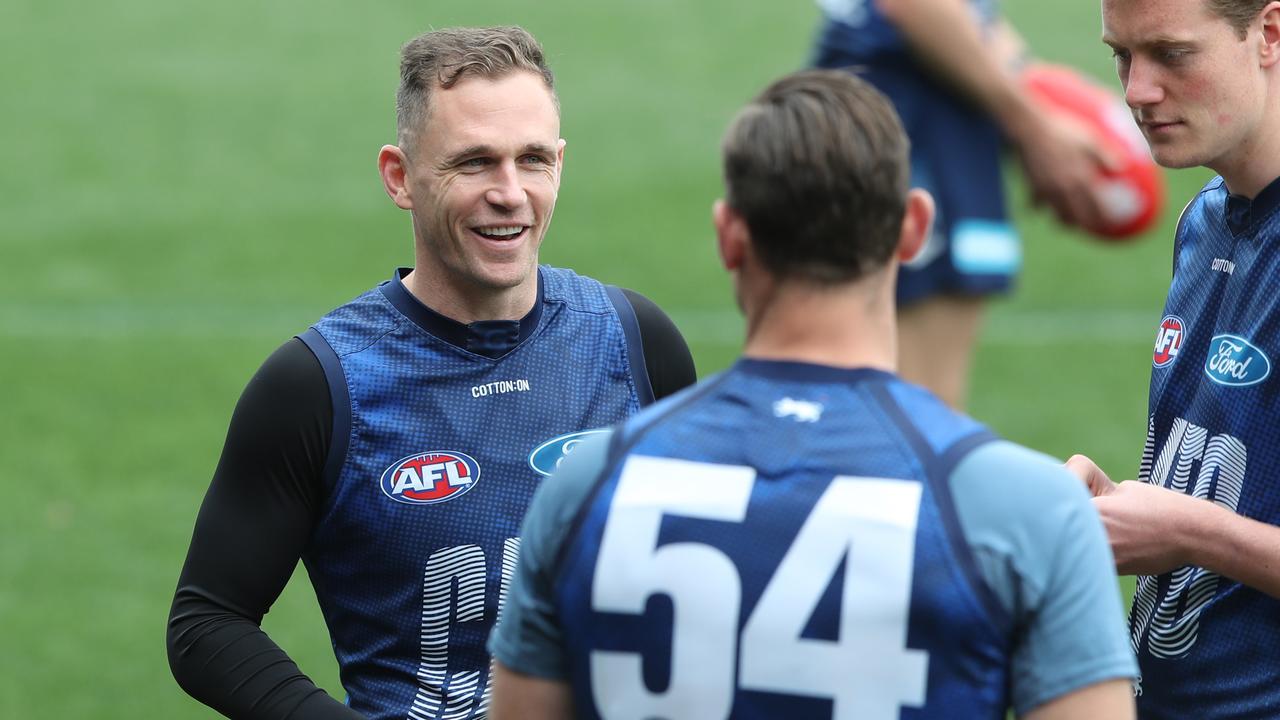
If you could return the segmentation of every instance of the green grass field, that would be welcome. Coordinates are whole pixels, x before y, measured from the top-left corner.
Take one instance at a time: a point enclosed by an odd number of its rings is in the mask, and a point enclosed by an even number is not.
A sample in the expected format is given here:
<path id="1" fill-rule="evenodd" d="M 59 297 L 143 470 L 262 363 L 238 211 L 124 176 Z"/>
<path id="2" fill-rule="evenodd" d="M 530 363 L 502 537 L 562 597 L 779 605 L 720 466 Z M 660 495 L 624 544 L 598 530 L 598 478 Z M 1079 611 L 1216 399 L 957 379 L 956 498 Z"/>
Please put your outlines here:
<path id="1" fill-rule="evenodd" d="M 0 7 L 0 87 L 6 100 L 0 119 L 0 358 L 6 384 L 0 419 L 0 479 L 6 498 L 0 520 L 0 718 L 189 718 L 211 716 L 173 683 L 164 658 L 164 623 L 179 567 L 235 401 L 258 364 L 279 342 L 412 259 L 409 221 L 384 197 L 373 167 L 377 147 L 393 138 L 397 47 L 422 29 L 460 24 L 524 23 L 543 41 L 557 71 L 568 149 L 564 186 L 542 259 L 644 292 L 669 310 L 692 344 L 702 375 L 724 367 L 736 353 L 742 332 L 712 250 L 708 208 L 718 192 L 717 138 L 736 107 L 773 77 L 803 64 L 818 10 L 809 3 L 651 0 L 607 3 L 438 0 L 430 3 L 244 2 L 190 4 L 135 0 L 104 4 L 7 0 Z M 1169 274 L 1172 225 L 1177 211 L 1206 177 L 1202 171 L 1169 174 L 1171 206 L 1161 227 L 1138 245 L 1104 248 L 1027 211 L 1019 186 L 1010 189 L 1027 245 L 1021 292 L 993 308 L 978 360 L 971 412 L 1009 437 L 1058 455 L 1087 450 L 1117 477 L 1134 474 L 1145 430 L 1145 398 L 1152 343 Z M 1075 64 L 1114 84 L 1094 5 L 1018 0 L 1005 7 L 1044 58 Z M 305 577 L 299 576 L 269 615 L 266 628 L 324 687 L 341 696 L 328 640 Z"/>

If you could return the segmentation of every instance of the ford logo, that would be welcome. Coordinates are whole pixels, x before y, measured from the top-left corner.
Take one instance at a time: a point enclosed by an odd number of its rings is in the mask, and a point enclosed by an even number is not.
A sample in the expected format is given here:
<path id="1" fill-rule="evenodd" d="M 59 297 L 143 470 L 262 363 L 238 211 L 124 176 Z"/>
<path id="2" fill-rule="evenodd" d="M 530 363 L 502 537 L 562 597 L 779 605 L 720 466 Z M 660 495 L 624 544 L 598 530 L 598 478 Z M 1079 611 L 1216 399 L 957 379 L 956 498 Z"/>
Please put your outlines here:
<path id="1" fill-rule="evenodd" d="M 571 453 L 578 444 L 590 437 L 608 431 L 601 429 L 570 433 L 554 438 L 543 443 L 533 450 L 529 457 L 529 464 L 532 469 L 544 476 L 549 476 L 555 471 L 566 456 Z"/>
<path id="2" fill-rule="evenodd" d="M 1212 381 L 1218 384 L 1228 386 L 1247 386 L 1259 383 L 1268 377 L 1271 369 L 1269 359 L 1261 350 L 1245 339 L 1234 335 L 1225 334 L 1212 337 L 1204 371 Z"/>

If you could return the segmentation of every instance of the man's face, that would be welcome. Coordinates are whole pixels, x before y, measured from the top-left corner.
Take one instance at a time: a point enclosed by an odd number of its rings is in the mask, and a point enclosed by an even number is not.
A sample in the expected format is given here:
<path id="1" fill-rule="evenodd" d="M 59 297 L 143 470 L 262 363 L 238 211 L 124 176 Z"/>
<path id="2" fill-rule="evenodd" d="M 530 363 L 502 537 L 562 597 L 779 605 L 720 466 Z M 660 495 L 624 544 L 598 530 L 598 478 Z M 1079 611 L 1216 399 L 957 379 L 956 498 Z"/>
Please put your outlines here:
<path id="1" fill-rule="evenodd" d="M 1103 40 L 1115 50 L 1117 70 L 1127 102 L 1157 161 L 1162 166 L 1177 168 L 1204 165 L 1226 176 L 1246 165 L 1265 117 L 1266 81 L 1258 60 L 1259 30 L 1252 27 L 1243 41 L 1225 20 L 1209 10 L 1204 0 L 1102 0 Z"/>
<path id="2" fill-rule="evenodd" d="M 552 216 L 559 186 L 564 144 L 559 137 L 559 115 L 551 94 L 539 75 L 518 70 L 499 78 L 467 77 L 448 89 L 434 89 L 425 123 L 408 157 L 406 183 L 412 196 L 412 213 L 419 254 L 417 271 L 450 288 L 461 298 L 502 291 L 536 281 L 537 252 Z"/>

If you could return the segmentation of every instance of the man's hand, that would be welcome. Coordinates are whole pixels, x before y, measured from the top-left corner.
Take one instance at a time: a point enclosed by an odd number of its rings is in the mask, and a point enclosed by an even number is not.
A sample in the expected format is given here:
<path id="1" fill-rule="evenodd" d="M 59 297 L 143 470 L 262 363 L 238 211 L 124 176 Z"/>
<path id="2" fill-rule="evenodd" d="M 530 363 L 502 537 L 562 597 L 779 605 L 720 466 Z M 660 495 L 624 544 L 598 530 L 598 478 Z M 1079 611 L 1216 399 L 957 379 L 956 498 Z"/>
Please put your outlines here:
<path id="1" fill-rule="evenodd" d="M 1114 484 L 1112 492 L 1094 497 L 1094 504 L 1103 520 L 1119 574 L 1158 575 L 1193 563 L 1187 545 L 1192 527 L 1199 513 L 1214 511 L 1212 503 L 1172 490 L 1136 480 Z"/>
<path id="2" fill-rule="evenodd" d="M 1278 598 L 1280 594 L 1280 527 L 1245 517 L 1215 503 L 1160 486 L 1138 481 L 1115 483 L 1088 457 L 1076 454 L 1067 461 L 1066 467 L 1083 481 L 1093 496 L 1093 503 L 1103 521 L 1119 574 L 1157 575 L 1188 565 L 1202 567 Z"/>
<path id="3" fill-rule="evenodd" d="M 1119 573 L 1153 575 L 1163 573 L 1191 563 L 1187 546 L 1189 528 L 1199 513 L 1213 510 L 1212 503 L 1161 487 L 1138 481 L 1115 483 L 1088 457 L 1074 454 L 1066 463 L 1066 467 L 1084 482 L 1103 521 Z"/>
<path id="4" fill-rule="evenodd" d="M 1031 114 L 1015 128 L 1007 128 L 1018 152 L 1035 204 L 1047 204 L 1055 213 L 1059 221 L 1068 225 L 1083 227 L 1099 227 L 1106 224 L 1105 208 L 1097 189 L 1097 179 L 1101 169 L 1116 169 L 1120 161 L 1111 154 L 1085 125 L 1077 120 L 1045 110 Z"/>
<path id="5" fill-rule="evenodd" d="M 1070 457 L 1065 463 L 1065 467 L 1076 475 L 1086 486 L 1093 497 L 1110 494 L 1115 491 L 1116 485 L 1109 477 L 1093 460 L 1083 455 L 1077 454 Z"/>

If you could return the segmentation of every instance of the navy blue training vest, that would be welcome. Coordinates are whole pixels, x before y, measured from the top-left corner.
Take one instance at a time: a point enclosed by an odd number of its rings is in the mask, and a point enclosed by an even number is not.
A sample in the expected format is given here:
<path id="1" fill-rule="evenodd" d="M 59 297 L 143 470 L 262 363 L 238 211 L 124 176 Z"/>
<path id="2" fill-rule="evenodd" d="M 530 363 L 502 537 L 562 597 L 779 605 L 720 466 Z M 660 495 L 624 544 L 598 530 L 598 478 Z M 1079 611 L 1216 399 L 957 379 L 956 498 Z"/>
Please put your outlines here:
<path id="1" fill-rule="evenodd" d="M 633 718 L 1003 718 L 1009 702 L 1006 670 L 1013 630 L 1009 619 L 980 578 L 954 513 L 947 478 L 958 461 L 993 436 L 977 423 L 954 413 L 927 392 L 876 370 L 845 370 L 804 364 L 742 360 L 724 375 L 634 418 L 614 437 L 611 459 L 568 540 L 556 570 L 557 600 L 580 718 Z"/>
<path id="2" fill-rule="evenodd" d="M 489 699 L 489 659 L 484 646 L 505 595 L 518 550 L 518 529 L 533 491 L 580 432 L 613 424 L 652 400 L 633 314 L 616 290 L 566 270 L 541 267 L 538 303 L 520 325 L 520 337 L 512 350 L 496 358 L 471 352 L 430 333 L 434 315 L 409 294 L 397 277 L 328 314 L 301 337 L 320 359 L 330 383 L 336 427 L 327 472 L 328 500 L 303 557 L 331 635 L 350 706 L 372 718 L 483 718 Z"/>

